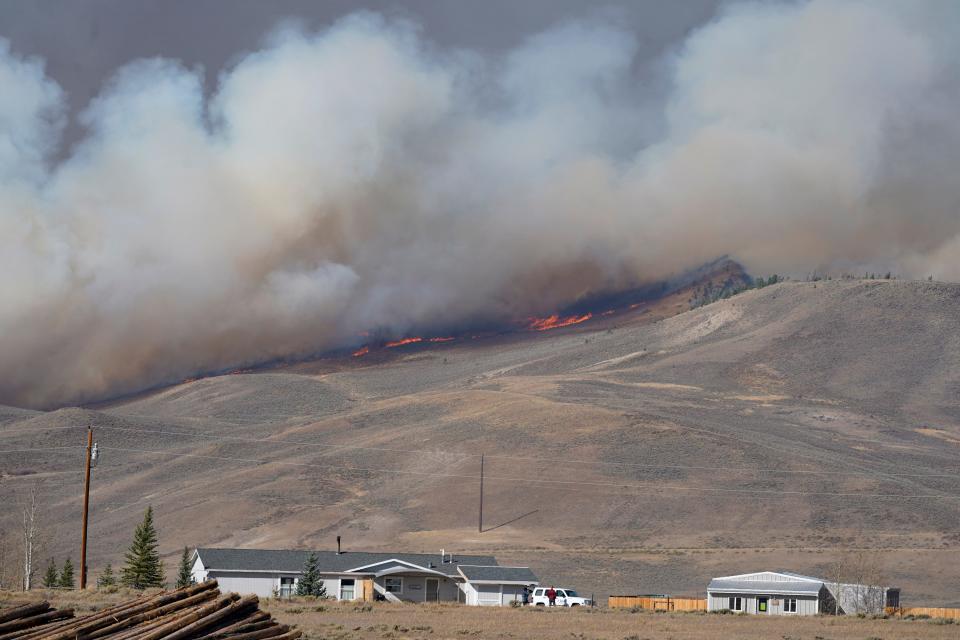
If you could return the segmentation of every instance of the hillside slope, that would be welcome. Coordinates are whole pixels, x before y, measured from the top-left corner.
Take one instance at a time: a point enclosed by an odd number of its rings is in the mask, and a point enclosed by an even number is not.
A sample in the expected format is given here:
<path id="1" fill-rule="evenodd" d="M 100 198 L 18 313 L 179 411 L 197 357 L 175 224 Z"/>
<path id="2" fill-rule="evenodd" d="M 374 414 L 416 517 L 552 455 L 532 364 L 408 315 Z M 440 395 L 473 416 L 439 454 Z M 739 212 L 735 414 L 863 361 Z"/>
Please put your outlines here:
<path id="1" fill-rule="evenodd" d="M 82 449 L 48 449 L 82 444 L 85 425 L 93 424 L 104 455 L 94 475 L 91 570 L 118 559 L 130 531 L 148 503 L 157 510 L 164 552 L 171 558 L 182 545 L 299 546 L 329 547 L 338 533 L 349 547 L 496 553 L 503 561 L 530 564 L 546 579 L 597 592 L 701 593 L 711 575 L 778 567 L 820 574 L 842 548 L 881 550 L 885 569 L 910 603 L 960 604 L 960 533 L 960 401 L 960 285 L 894 281 L 838 281 L 773 285 L 670 317 L 661 306 L 564 329 L 429 346 L 411 345 L 375 357 L 317 361 L 273 370 L 197 380 L 101 407 L 16 415 L 4 412 L 0 429 L 7 450 L 42 449 L 4 456 L 0 492 L 6 503 L 40 480 L 57 549 L 76 546 Z M 485 454 L 484 533 L 477 532 L 479 454 Z M 3 530 L 12 530 L 16 513 L 0 514 Z M 678 312 L 686 304 L 680 293 L 671 303 Z"/>

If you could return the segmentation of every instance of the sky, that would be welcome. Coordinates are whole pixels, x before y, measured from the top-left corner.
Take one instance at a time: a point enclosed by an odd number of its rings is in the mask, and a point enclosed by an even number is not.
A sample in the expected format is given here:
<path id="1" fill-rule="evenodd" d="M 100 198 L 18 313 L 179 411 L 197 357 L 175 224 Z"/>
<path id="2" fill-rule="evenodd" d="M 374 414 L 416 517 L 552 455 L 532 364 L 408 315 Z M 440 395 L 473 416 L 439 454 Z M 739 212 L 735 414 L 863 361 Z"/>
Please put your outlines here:
<path id="1" fill-rule="evenodd" d="M 561 22 L 604 14 L 638 35 L 638 61 L 653 60 L 664 50 L 677 43 L 692 29 L 711 20 L 721 2 L 715 0 L 605 2 L 582 0 L 423 0 L 358 2 L 349 0 L 39 0 L 5 0 L 0 3 L 0 32 L 21 54 L 41 56 L 46 60 L 48 74 L 64 88 L 71 108 L 78 111 L 90 101 L 119 67 L 132 60 L 157 56 L 179 59 L 188 66 L 202 66 L 209 87 L 218 73 L 245 52 L 257 48 L 278 24 L 294 20 L 315 31 L 356 10 L 368 10 L 415 21 L 422 27 L 424 38 L 446 47 L 462 47 L 485 52 L 503 52 L 520 43 L 524 38 Z M 69 139 L 75 140 L 81 133 L 75 122 L 70 125 Z"/>

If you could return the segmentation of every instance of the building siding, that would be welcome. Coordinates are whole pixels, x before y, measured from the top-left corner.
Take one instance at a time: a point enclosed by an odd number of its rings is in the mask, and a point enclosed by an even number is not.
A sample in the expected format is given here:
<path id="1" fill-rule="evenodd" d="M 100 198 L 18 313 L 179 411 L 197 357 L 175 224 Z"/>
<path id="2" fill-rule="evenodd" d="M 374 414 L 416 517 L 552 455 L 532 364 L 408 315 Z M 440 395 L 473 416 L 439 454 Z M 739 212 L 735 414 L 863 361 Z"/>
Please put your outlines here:
<path id="1" fill-rule="evenodd" d="M 819 598 L 812 596 L 803 596 L 797 595 L 783 596 L 776 594 L 754 594 L 716 593 L 710 592 L 708 596 L 708 611 L 717 611 L 729 609 L 729 597 L 741 597 L 743 606 L 742 612 L 747 614 L 760 615 L 785 615 L 789 616 L 802 615 L 817 615 L 819 611 Z M 785 598 L 797 598 L 797 612 L 785 612 L 783 604 Z M 758 610 L 758 597 L 768 597 L 768 611 L 764 614 Z M 775 599 L 779 603 L 774 605 Z"/>
<path id="2" fill-rule="evenodd" d="M 272 597 L 274 590 L 279 584 L 279 574 L 245 573 L 240 572 L 220 573 L 213 571 L 208 571 L 208 577 L 217 579 L 221 592 L 234 592 L 242 594 L 254 594 L 262 598 Z"/>

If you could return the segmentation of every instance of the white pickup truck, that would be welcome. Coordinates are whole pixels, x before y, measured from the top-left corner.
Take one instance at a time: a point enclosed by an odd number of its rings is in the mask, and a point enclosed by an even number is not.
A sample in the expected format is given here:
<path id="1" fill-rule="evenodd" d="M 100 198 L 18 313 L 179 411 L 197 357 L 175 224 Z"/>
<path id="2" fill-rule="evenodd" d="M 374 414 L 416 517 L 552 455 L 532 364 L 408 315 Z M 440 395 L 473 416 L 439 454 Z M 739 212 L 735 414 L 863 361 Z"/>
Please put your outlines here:
<path id="1" fill-rule="evenodd" d="M 593 604 L 590 599 L 579 596 L 575 590 L 566 588 L 553 588 L 556 592 L 556 598 L 555 602 L 556 606 L 565 606 L 569 607 L 584 606 L 590 606 Z M 532 604 L 536 606 L 549 606 L 549 600 L 546 594 L 548 587 L 538 587 L 533 590 Z"/>

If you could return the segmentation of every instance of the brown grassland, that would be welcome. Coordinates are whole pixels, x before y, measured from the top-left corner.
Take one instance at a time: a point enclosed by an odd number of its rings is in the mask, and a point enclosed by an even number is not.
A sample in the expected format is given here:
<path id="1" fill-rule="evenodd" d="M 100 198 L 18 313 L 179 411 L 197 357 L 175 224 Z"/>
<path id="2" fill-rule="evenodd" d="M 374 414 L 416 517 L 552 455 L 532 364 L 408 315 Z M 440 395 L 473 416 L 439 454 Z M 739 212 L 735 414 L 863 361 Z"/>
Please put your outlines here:
<path id="1" fill-rule="evenodd" d="M 453 604 L 430 605 L 377 603 L 373 604 L 307 600 L 264 600 L 260 605 L 283 623 L 298 626 L 308 640 L 457 639 L 495 640 L 528 638 L 566 640 L 704 640 L 708 639 L 847 640 L 956 639 L 960 633 L 960 625 L 937 619 L 906 620 L 824 616 L 793 618 L 695 613 L 662 613 L 610 609 L 476 608 Z M 73 607 L 79 616 L 91 612 L 107 604 L 132 597 L 133 592 L 106 594 L 91 590 L 84 592 L 33 591 L 29 594 L 0 592 L 0 608 L 16 603 L 47 599 L 57 608 Z"/>

